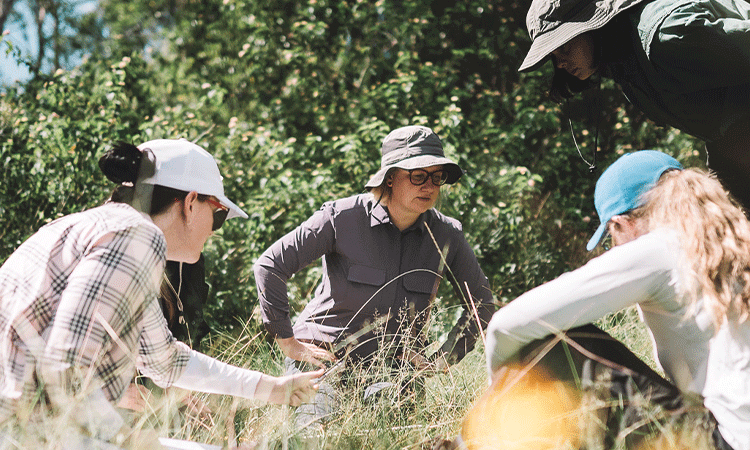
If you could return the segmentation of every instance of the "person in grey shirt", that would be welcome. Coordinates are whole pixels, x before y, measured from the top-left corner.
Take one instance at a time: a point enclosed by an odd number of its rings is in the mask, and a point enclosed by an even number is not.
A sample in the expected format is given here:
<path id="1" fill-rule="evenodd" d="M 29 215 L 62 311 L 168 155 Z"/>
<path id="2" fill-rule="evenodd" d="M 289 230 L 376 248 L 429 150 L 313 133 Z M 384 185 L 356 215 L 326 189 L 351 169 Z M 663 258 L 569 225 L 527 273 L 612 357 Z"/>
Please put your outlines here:
<path id="1" fill-rule="evenodd" d="M 269 247 L 254 265 L 264 326 L 289 359 L 318 366 L 346 357 L 348 368 L 352 362 L 367 362 L 380 351 L 389 351 L 388 359 L 407 363 L 417 370 L 446 370 L 449 364 L 458 362 L 471 350 L 496 308 L 488 282 L 464 236 L 460 222 L 433 209 L 442 185 L 455 183 L 463 174 L 462 168 L 444 156 L 441 140 L 431 129 L 421 126 L 406 126 L 393 131 L 383 140 L 381 168 L 364 186 L 371 192 L 325 203 L 313 216 Z M 425 342 L 423 331 L 439 282 L 447 276 L 465 309 L 441 349 L 429 357 L 424 354 Z M 320 258 L 323 264 L 323 278 L 311 300 L 292 326 L 287 291 L 287 280 L 294 274 Z"/>

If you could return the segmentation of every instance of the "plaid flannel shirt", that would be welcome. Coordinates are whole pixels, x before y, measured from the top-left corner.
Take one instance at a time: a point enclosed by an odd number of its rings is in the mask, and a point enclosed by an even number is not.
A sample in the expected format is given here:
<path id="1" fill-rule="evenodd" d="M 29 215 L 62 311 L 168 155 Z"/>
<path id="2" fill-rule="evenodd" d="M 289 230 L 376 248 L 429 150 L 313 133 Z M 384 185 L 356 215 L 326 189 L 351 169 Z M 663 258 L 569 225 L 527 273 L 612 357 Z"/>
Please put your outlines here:
<path id="1" fill-rule="evenodd" d="M 165 262 L 166 244 L 163 234 L 148 217 L 125 204 L 110 203 L 103 206 L 61 218 L 43 227 L 16 250 L 0 269 L 0 417 L 13 411 L 19 401 L 31 398 L 41 384 L 53 405 L 66 400 L 64 396 L 89 392 L 100 388 L 109 401 L 117 401 L 133 376 L 135 366 L 160 385 L 168 386 L 182 374 L 190 355 L 188 347 L 175 340 L 167 328 L 157 297 Z"/>

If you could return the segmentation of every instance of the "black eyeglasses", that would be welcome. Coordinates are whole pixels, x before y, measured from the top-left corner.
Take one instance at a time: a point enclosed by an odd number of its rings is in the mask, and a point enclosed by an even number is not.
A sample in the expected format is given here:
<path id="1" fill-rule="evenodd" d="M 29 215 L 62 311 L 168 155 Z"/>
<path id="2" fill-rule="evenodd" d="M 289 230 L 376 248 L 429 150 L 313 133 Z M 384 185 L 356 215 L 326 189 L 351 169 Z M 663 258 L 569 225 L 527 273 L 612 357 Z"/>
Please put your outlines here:
<path id="1" fill-rule="evenodd" d="M 410 181 L 414 186 L 420 186 L 426 183 L 429 178 L 435 186 L 442 186 L 447 182 L 448 176 L 448 172 L 442 169 L 430 172 L 424 169 L 411 169 L 413 170 L 408 170 Z"/>
<path id="2" fill-rule="evenodd" d="M 216 231 L 222 226 L 228 215 L 229 211 L 228 207 L 225 206 L 219 202 L 210 198 L 205 201 L 216 208 L 213 212 L 213 220 L 212 231 Z"/>

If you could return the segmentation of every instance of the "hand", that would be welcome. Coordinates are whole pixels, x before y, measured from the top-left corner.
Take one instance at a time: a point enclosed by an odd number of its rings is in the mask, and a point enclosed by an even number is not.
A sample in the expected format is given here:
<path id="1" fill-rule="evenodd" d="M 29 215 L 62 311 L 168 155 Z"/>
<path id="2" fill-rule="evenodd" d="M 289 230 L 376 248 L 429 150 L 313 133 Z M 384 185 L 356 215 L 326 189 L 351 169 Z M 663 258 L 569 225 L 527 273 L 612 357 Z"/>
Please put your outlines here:
<path id="1" fill-rule="evenodd" d="M 286 356 L 292 359 L 313 364 L 318 367 L 323 368 L 327 367 L 321 360 L 332 362 L 336 361 L 336 357 L 329 351 L 313 344 L 302 342 L 293 337 L 289 338 L 276 338 L 277 343 Z"/>
<path id="2" fill-rule="evenodd" d="M 403 352 L 400 356 L 401 359 L 409 363 L 413 366 L 415 370 L 420 371 L 426 371 L 432 369 L 432 363 L 420 353 L 407 348 Z"/>
<path id="3" fill-rule="evenodd" d="M 119 408 L 128 409 L 138 412 L 142 412 L 146 410 L 147 400 L 151 394 L 150 390 L 144 386 L 132 383 L 127 386 L 127 387 L 123 395 L 117 405 Z"/>
<path id="4" fill-rule="evenodd" d="M 256 389 L 256 398 L 269 403 L 296 406 L 309 402 L 315 394 L 318 388 L 317 381 L 323 374 L 325 370 L 321 369 L 314 372 L 308 372 L 279 377 L 275 377 L 263 375 Z"/>
<path id="5" fill-rule="evenodd" d="M 434 361 L 430 361 L 420 353 L 409 349 L 405 349 L 401 356 L 402 359 L 410 363 L 417 371 L 426 372 L 430 374 L 445 373 L 448 371 L 449 365 L 444 355 L 441 351 L 439 355 Z"/>
<path id="6" fill-rule="evenodd" d="M 433 362 L 435 372 L 448 373 L 450 365 L 447 360 L 446 354 L 440 351 L 438 355 Z"/>
<path id="7" fill-rule="evenodd" d="M 212 412 L 211 408 L 197 396 L 192 394 L 188 394 L 185 398 L 182 399 L 182 402 L 186 407 L 187 412 L 191 415 L 200 419 L 201 421 L 210 419 Z"/>

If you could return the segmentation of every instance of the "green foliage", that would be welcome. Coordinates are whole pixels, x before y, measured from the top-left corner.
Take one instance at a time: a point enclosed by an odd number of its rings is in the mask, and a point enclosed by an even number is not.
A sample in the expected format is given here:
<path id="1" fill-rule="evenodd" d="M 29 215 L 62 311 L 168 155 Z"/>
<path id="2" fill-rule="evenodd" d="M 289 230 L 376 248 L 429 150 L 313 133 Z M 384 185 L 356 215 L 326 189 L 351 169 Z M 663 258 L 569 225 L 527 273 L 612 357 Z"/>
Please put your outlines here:
<path id="1" fill-rule="evenodd" d="M 431 126 L 441 138 L 447 153 L 467 171 L 459 184 L 443 188 L 439 210 L 460 220 L 500 303 L 585 262 L 585 243 L 598 223 L 592 201 L 594 183 L 601 170 L 622 153 L 644 148 L 662 149 L 691 166 L 704 164 L 702 144 L 674 130 L 655 127 L 634 110 L 610 81 L 561 106 L 550 103 L 545 94 L 552 74 L 549 64 L 536 72 L 520 74 L 516 71 L 529 45 L 524 23 L 528 3 L 514 0 L 442 2 L 433 0 L 100 0 L 99 9 L 82 18 L 75 44 L 90 53 L 81 66 L 70 72 L 57 71 L 0 94 L 0 157 L 4 169 L 0 193 L 0 262 L 40 226 L 58 217 L 100 204 L 112 188 L 98 170 L 97 159 L 116 139 L 139 143 L 150 139 L 184 137 L 203 146 L 219 159 L 227 195 L 249 213 L 249 220 L 230 219 L 206 246 L 207 274 L 211 289 L 205 316 L 214 331 L 209 337 L 209 348 L 225 360 L 280 375 L 282 355 L 269 343 L 260 323 L 252 263 L 274 241 L 297 226 L 327 201 L 362 192 L 366 180 L 379 168 L 379 144 L 390 130 L 410 123 Z M 377 407 L 362 415 L 358 401 L 347 406 L 351 419 L 336 425 L 313 444 L 323 448 L 417 448 L 437 434 L 455 434 L 468 407 L 485 384 L 481 346 L 448 375 L 435 376 L 428 382 L 428 400 L 405 429 L 392 408 Z M 287 428 L 289 409 L 276 407 L 248 408 L 232 399 L 221 398 L 212 428 L 188 422 L 175 436 L 219 444 L 236 433 L 240 441 L 270 436 L 262 448 L 273 448 L 276 442 L 304 445 Z M 602 319 L 601 325 L 646 356 L 648 340 L 630 311 Z M 442 285 L 430 337 L 438 340 L 455 319 L 458 301 L 448 287 Z M 292 309 L 300 312 L 320 279 L 319 265 L 297 274 L 289 285 Z M 592 161 L 596 149 L 598 167 L 592 174 L 582 159 Z M 156 418 L 166 435 L 172 417 Z M 154 414 L 175 410 L 174 404 Z"/>
<path id="2" fill-rule="evenodd" d="M 701 156 L 695 141 L 673 130 L 654 127 L 628 105 L 612 83 L 560 107 L 547 101 L 546 90 L 551 74 L 549 65 L 535 72 L 520 75 L 516 70 L 529 44 L 524 25 L 527 4 L 509 0 L 489 2 L 474 0 L 451 3 L 433 1 L 287 0 L 137 0 L 126 2 L 102 0 L 99 9 L 79 22 L 87 27 L 78 45 L 94 48 L 84 64 L 72 72 L 60 72 L 4 93 L 0 102 L 0 146 L 5 178 L 0 197 L 3 259 L 40 225 L 57 217 L 101 203 L 109 189 L 95 162 L 111 141 L 186 137 L 215 154 L 225 176 L 226 193 L 249 213 L 250 220 L 231 219 L 206 246 L 208 278 L 212 286 L 206 316 L 213 329 L 229 331 L 247 319 L 259 330 L 252 263 L 267 246 L 303 221 L 325 201 L 362 192 L 365 181 L 379 166 L 379 143 L 391 129 L 408 124 L 430 125 L 442 139 L 448 155 L 459 162 L 467 174 L 456 186 L 444 189 L 440 210 L 460 220 L 499 301 L 504 302 L 584 261 L 584 242 L 597 223 L 591 199 L 596 175 L 620 153 L 641 148 L 659 148 L 694 164 Z M 319 278 L 318 267 L 296 275 L 290 287 L 293 310 L 300 311 Z M 592 174 L 580 157 L 567 124 L 571 118 L 582 157 L 592 160 L 594 142 L 598 143 L 597 171 Z M 97 25 L 106 25 L 109 39 L 94 45 Z M 447 289 L 442 296 L 449 305 L 458 302 Z"/>
<path id="3" fill-rule="evenodd" d="M 118 139 L 126 139 L 139 129 L 141 100 L 147 97 L 147 86 L 137 82 L 144 67 L 143 61 L 126 59 L 116 64 L 84 66 L 74 73 L 57 72 L 53 75 L 26 85 L 23 91 L 5 92 L 0 103 L 0 157 L 3 162 L 3 182 L 0 188 L 0 213 L 3 223 L 0 242 L 3 260 L 24 240 L 43 224 L 62 216 L 101 203 L 107 196 L 107 187 L 97 165 L 98 156 L 106 144 Z"/>

